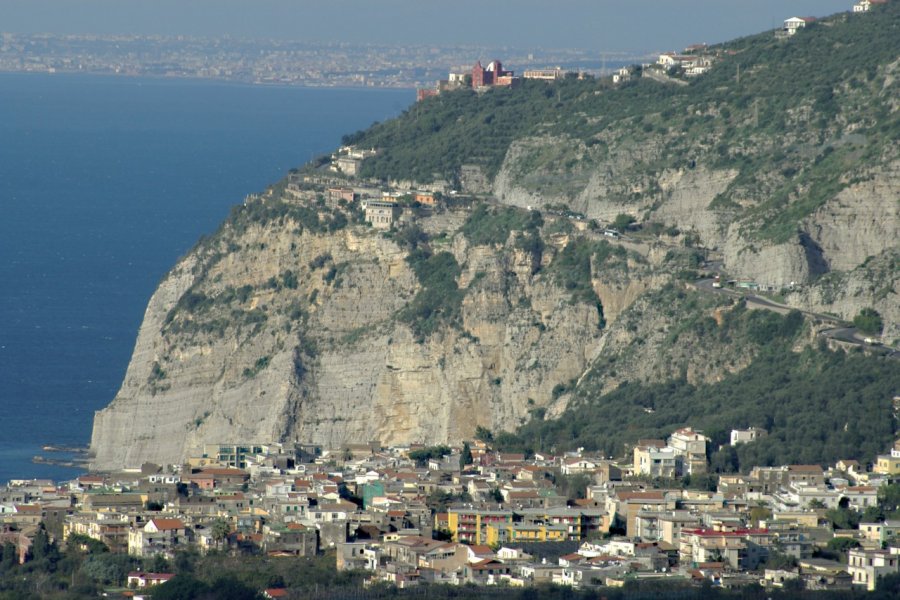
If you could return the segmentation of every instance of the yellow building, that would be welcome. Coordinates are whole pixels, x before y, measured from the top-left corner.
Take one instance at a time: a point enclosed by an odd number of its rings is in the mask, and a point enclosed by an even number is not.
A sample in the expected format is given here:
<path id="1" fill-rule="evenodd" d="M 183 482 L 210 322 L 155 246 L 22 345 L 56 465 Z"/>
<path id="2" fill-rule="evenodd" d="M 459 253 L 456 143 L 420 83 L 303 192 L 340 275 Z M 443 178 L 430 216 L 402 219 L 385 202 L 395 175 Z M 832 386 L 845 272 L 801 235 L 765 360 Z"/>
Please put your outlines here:
<path id="1" fill-rule="evenodd" d="M 452 534 L 453 541 L 479 545 L 487 543 L 487 529 L 490 524 L 496 526 L 513 523 L 513 512 L 509 510 L 489 510 L 469 508 L 449 508 L 447 515 L 448 528 Z"/>
<path id="2" fill-rule="evenodd" d="M 506 524 L 488 525 L 486 529 L 486 543 L 492 546 L 515 542 L 562 542 L 568 539 L 567 527 L 560 525 L 554 525 L 519 523 L 510 523 Z"/>
<path id="3" fill-rule="evenodd" d="M 892 451 L 891 454 L 885 455 L 879 455 L 873 470 L 876 473 L 888 475 L 893 475 L 900 474 L 900 452 Z"/>

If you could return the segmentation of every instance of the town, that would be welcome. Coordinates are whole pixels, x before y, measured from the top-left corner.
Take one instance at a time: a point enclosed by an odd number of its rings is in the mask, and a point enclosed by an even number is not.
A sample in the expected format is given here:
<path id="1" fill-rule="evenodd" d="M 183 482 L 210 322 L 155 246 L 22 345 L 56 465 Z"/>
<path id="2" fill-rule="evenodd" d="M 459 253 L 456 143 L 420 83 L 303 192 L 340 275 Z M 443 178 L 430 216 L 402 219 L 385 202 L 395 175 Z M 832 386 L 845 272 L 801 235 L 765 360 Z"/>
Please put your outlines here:
<path id="1" fill-rule="evenodd" d="M 68 481 L 14 479 L 0 489 L 0 572 L 4 577 L 59 558 L 59 549 L 128 559 L 128 572 L 103 572 L 104 598 L 143 598 L 187 573 L 196 557 L 252 558 L 291 565 L 315 559 L 369 589 L 427 590 L 429 586 L 535 588 L 549 586 L 582 591 L 650 584 L 729 590 L 752 586 L 772 591 L 877 591 L 900 580 L 900 438 L 868 461 L 846 457 L 831 464 L 781 463 L 770 457 L 739 466 L 736 453 L 767 440 L 785 439 L 769 425 L 732 419 L 717 429 L 683 416 L 658 422 L 660 439 L 638 439 L 604 453 L 599 436 L 570 451 L 544 441 L 511 451 L 506 432 L 480 427 L 447 445 L 421 436 L 416 443 L 392 444 L 363 439 L 327 445 L 294 438 L 193 440 L 190 453 L 176 464 L 137 463 L 117 472 L 92 471 Z M 298 169 L 260 195 L 248 196 L 241 210 L 297 215 L 298 232 L 304 218 L 332 234 L 352 222 L 370 235 L 396 240 L 409 235 L 414 249 L 428 235 L 416 224 L 438 219 L 458 225 L 485 206 L 498 204 L 479 165 L 462 165 L 457 181 L 387 181 L 366 175 L 366 162 L 383 151 L 348 139 L 334 152 Z M 770 282 L 728 278 L 721 257 L 686 243 L 658 241 L 665 224 L 622 214 L 608 220 L 590 219 L 564 204 L 507 208 L 527 218 L 546 218 L 560 240 L 577 231 L 636 255 L 653 240 L 656 251 L 690 247 L 698 261 L 673 279 L 673 285 L 787 314 L 790 306 L 749 293 L 779 291 Z M 418 109 L 455 89 L 471 89 L 480 94 L 574 77 L 591 77 L 584 69 L 528 68 L 518 75 L 496 59 L 452 70 L 432 87 L 417 87 Z M 643 76 L 665 85 L 685 86 L 722 60 L 721 50 L 700 43 L 649 62 L 603 72 L 615 86 Z M 792 311 L 794 316 L 818 320 L 809 337 L 861 354 L 897 356 L 889 341 L 863 336 L 834 314 Z M 811 17 L 790 17 L 773 34 L 784 41 L 817 25 Z M 290 584 L 274 580 L 256 591 L 265 598 L 294 597 Z M 147 385 L 165 392 L 165 370 L 155 361 Z M 269 287 L 297 290 L 296 272 L 286 271 Z M 268 354 L 242 371 L 248 381 L 270 363 Z M 851 12 L 864 13 L 886 0 L 859 0 Z M 879 394 L 898 419 L 900 395 Z M 331 259 L 322 253 L 310 263 L 310 270 L 322 268 Z M 437 67 L 411 79 L 417 86 L 440 71 Z M 653 415 L 659 407 L 639 406 L 640 415 Z M 322 280 L 340 277 L 332 265 Z"/>
<path id="2" fill-rule="evenodd" d="M 228 38 L 195 38 L 184 36 L 92 35 L 67 35 L 0 33 L 0 72 L 20 72 L 57 74 L 70 73 L 139 77 L 186 78 L 270 85 L 320 87 L 368 87 L 415 88 L 445 72 L 448 66 L 464 63 L 474 53 L 494 53 L 491 47 L 445 47 L 406 45 L 299 42 L 284 40 L 251 40 Z M 600 70 L 604 63 L 610 68 L 635 61 L 637 57 L 619 52 L 609 52 L 602 55 L 576 49 L 534 50 L 513 50 L 506 47 L 505 52 L 519 65 L 565 64 L 574 68 Z"/>
<path id="3" fill-rule="evenodd" d="M 900 572 L 900 520 L 888 518 L 900 511 L 900 441 L 871 466 L 847 459 L 825 468 L 818 465 L 755 467 L 747 474 L 709 476 L 707 458 L 710 438 L 688 427 L 673 431 L 667 440 L 639 440 L 623 457 L 613 459 L 580 449 L 558 455 L 509 453 L 492 450 L 490 431 L 479 430 L 477 438 L 458 447 L 412 445 L 385 449 L 375 442 L 328 449 L 306 444 L 209 444 L 181 465 L 142 465 L 140 469 L 113 474 L 88 474 L 62 484 L 41 480 L 15 480 L 0 491 L 0 543 L 22 564 L 30 559 L 36 535 L 83 544 L 98 542 L 114 553 L 126 553 L 165 568 L 184 551 L 260 554 L 285 560 L 324 553 L 333 558 L 336 570 L 365 571 L 367 583 L 385 582 L 402 589 L 423 584 L 528 586 L 547 582 L 577 588 L 624 585 L 627 581 L 680 580 L 731 588 L 756 583 L 767 587 L 820 590 L 857 588 L 874 590 L 883 576 Z M 147 588 L 173 578 L 173 572 L 133 571 L 120 583 L 123 588 Z M 764 429 L 750 428 L 731 431 L 730 445 L 751 444 L 767 434 Z"/>

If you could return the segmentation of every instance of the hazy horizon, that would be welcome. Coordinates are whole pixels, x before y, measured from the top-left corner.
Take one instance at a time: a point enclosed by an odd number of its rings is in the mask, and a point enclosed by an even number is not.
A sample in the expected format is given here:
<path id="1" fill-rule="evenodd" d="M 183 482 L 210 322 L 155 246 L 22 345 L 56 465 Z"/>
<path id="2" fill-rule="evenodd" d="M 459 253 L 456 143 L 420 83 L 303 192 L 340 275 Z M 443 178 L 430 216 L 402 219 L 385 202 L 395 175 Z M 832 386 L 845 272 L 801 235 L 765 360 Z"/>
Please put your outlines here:
<path id="1" fill-rule="evenodd" d="M 649 53 L 656 50 L 677 49 L 693 43 L 714 43 L 770 29 L 791 16 L 822 16 L 850 9 L 854 0 L 760 0 L 751 3 L 722 0 L 634 0 L 624 3 L 601 0 L 559 0 L 552 4 L 535 0 L 384 0 L 374 1 L 338 0 L 328 3 L 282 0 L 154 0 L 3 0 L 0 6 L 0 31 L 15 33 L 175 35 L 215 37 L 228 36 L 247 38 L 406 45 L 478 45 L 521 48 L 576 48 L 601 52 Z"/>

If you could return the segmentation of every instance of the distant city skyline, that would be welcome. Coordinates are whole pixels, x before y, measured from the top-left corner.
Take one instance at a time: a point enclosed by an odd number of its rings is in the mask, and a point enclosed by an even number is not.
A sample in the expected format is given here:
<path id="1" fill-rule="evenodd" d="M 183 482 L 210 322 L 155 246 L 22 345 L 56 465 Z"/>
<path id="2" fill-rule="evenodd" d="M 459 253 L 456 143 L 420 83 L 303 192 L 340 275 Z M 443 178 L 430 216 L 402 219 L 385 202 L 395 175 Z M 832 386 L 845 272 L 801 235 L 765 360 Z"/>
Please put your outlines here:
<path id="1" fill-rule="evenodd" d="M 598 52 L 647 53 L 660 50 L 677 49 L 693 43 L 715 43 L 773 28 L 790 16 L 822 16 L 851 9 L 852 0 L 757 0 L 751 3 L 726 0 L 630 0 L 622 3 L 603 0 L 459 0 L 334 0 L 328 3 L 302 0 L 53 0 L 1 0 L 0 5 L 0 30 L 15 33 L 183 35 L 191 36 L 265 38 L 330 42 L 455 45 L 466 44 L 534 48 L 581 48 Z"/>

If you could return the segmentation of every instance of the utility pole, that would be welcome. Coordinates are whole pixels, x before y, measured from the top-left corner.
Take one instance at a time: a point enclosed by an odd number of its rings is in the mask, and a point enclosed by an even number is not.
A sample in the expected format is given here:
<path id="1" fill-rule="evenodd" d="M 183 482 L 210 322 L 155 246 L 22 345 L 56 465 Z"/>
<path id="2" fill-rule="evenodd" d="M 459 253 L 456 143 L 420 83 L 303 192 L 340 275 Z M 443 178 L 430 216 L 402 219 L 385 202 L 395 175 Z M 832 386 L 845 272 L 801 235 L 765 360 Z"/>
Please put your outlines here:
<path id="1" fill-rule="evenodd" d="M 737 64 L 736 81 L 737 85 L 740 85 L 740 63 Z"/>

